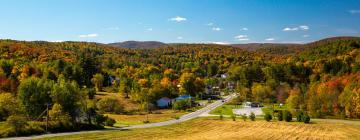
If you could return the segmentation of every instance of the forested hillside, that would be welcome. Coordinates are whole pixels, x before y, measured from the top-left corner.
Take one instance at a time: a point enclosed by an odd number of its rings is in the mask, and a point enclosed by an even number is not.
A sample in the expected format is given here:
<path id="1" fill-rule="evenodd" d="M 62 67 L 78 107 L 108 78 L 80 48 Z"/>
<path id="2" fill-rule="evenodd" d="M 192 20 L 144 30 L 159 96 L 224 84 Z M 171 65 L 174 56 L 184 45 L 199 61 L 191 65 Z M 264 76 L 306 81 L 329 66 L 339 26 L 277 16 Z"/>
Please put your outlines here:
<path id="1" fill-rule="evenodd" d="M 131 100 L 140 104 L 154 103 L 158 99 L 162 97 L 174 97 L 187 94 L 200 98 L 200 94 L 205 93 L 205 86 L 218 86 L 225 91 L 229 91 L 228 83 L 234 83 L 236 92 L 239 92 L 243 101 L 255 101 L 267 103 L 286 103 L 294 111 L 304 111 L 313 117 L 322 117 L 329 116 L 341 118 L 360 118 L 360 38 L 336 38 L 329 41 L 317 42 L 310 44 L 303 48 L 285 49 L 295 53 L 274 53 L 270 50 L 250 52 L 239 48 L 228 46 L 204 44 L 180 44 L 144 50 L 136 49 L 117 48 L 95 43 L 73 42 L 50 43 L 46 42 L 31 42 L 8 40 L 0 40 L 0 121 L 6 120 L 10 118 L 30 118 L 35 121 L 41 115 L 48 104 L 52 108 L 52 121 L 59 121 L 63 127 L 74 128 L 74 124 L 83 123 L 93 124 L 99 121 L 97 115 L 100 110 L 96 105 L 98 101 L 94 98 L 95 91 L 103 91 L 104 87 L 119 94 L 123 94 Z M 221 73 L 227 75 L 225 79 L 220 77 Z"/>
<path id="2" fill-rule="evenodd" d="M 166 46 L 166 44 L 161 42 L 153 41 L 124 41 L 126 42 L 112 43 L 108 44 L 108 45 L 116 47 L 126 48 L 133 49 L 151 49 L 160 47 L 165 46 Z"/>

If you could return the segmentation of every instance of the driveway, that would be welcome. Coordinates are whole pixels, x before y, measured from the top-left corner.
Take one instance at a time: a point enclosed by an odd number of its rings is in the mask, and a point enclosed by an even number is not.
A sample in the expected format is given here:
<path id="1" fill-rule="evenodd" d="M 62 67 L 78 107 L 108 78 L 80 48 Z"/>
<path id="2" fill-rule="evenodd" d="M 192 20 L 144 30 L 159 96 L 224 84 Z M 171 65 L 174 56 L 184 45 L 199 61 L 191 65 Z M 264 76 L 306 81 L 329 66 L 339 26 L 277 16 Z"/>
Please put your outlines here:
<path id="1" fill-rule="evenodd" d="M 207 113 L 216 108 L 222 105 L 237 96 L 235 95 L 230 95 L 224 98 L 226 102 L 222 102 L 222 100 L 215 101 L 215 102 L 210 104 L 203 108 L 196 111 L 182 116 L 177 120 L 171 120 L 162 122 L 145 124 L 141 125 L 128 126 L 126 127 L 116 128 L 101 130 L 86 131 L 74 132 L 57 133 L 51 134 L 46 134 L 34 136 L 22 137 L 6 138 L 6 140 L 24 140 L 33 139 L 44 138 L 60 136 L 72 135 L 79 134 L 93 133 L 109 131 L 114 131 L 131 129 L 142 128 L 146 128 L 162 126 L 170 125 L 182 122 L 193 119 L 198 117 L 202 114 Z"/>

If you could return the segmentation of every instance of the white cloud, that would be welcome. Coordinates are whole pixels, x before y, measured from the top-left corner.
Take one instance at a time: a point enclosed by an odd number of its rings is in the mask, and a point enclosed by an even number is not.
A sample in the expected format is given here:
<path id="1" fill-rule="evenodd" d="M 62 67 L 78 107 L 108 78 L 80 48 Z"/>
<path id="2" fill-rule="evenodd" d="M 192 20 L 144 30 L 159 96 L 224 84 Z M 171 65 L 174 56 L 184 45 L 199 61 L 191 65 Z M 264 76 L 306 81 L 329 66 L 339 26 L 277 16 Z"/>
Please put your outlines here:
<path id="1" fill-rule="evenodd" d="M 180 36 L 177 37 L 178 40 L 182 40 L 184 38 Z"/>
<path id="2" fill-rule="evenodd" d="M 297 27 L 287 27 L 282 30 L 285 31 L 296 31 L 301 30 L 306 31 L 310 29 L 309 26 L 305 25 L 301 25 Z"/>
<path id="3" fill-rule="evenodd" d="M 222 41 L 216 42 L 217 41 L 213 42 L 209 42 L 212 44 L 225 45 L 229 45 L 231 43 L 225 42 L 220 42 Z"/>
<path id="4" fill-rule="evenodd" d="M 303 35 L 302 37 L 306 38 L 310 36 L 308 35 Z"/>
<path id="5" fill-rule="evenodd" d="M 299 29 L 296 27 L 293 28 L 287 27 L 282 30 L 284 31 L 297 31 Z"/>
<path id="6" fill-rule="evenodd" d="M 242 38 L 247 38 L 247 35 L 239 35 L 237 36 L 233 37 L 237 39 Z"/>
<path id="7" fill-rule="evenodd" d="M 309 26 L 306 25 L 302 25 L 298 27 L 302 30 L 309 30 Z"/>
<path id="8" fill-rule="evenodd" d="M 147 28 L 149 29 L 145 29 L 148 31 L 153 31 L 153 28 Z"/>
<path id="9" fill-rule="evenodd" d="M 209 26 L 213 26 L 215 24 L 211 22 L 205 25 Z"/>
<path id="10" fill-rule="evenodd" d="M 100 36 L 99 35 L 95 33 L 91 34 L 79 35 L 80 38 L 92 38 Z"/>
<path id="11" fill-rule="evenodd" d="M 268 41 L 274 41 L 276 39 L 272 38 L 268 38 L 264 40 Z"/>
<path id="12" fill-rule="evenodd" d="M 188 20 L 187 19 L 183 17 L 177 16 L 169 19 L 170 21 L 181 22 Z"/>
<path id="13" fill-rule="evenodd" d="M 247 35 L 237 35 L 239 36 L 235 36 L 234 38 L 239 41 L 246 41 L 250 40 Z"/>
<path id="14" fill-rule="evenodd" d="M 65 42 L 62 40 L 51 40 L 53 41 L 48 41 L 51 42 Z"/>
<path id="15" fill-rule="evenodd" d="M 215 31 L 221 31 L 222 29 L 218 27 L 213 27 L 212 30 Z"/>
<path id="16" fill-rule="evenodd" d="M 248 31 L 248 28 L 245 27 L 240 30 L 244 31 Z"/>
<path id="17" fill-rule="evenodd" d="M 349 10 L 348 12 L 352 14 L 360 14 L 360 10 Z"/>

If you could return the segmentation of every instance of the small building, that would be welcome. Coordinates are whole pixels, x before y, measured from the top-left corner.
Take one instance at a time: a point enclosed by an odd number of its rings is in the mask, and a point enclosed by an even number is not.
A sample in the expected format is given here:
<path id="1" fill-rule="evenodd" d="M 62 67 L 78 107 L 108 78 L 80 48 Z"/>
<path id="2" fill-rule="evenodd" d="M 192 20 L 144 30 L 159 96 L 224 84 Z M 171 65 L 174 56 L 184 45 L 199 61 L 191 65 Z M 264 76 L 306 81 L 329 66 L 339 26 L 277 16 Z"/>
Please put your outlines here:
<path id="1" fill-rule="evenodd" d="M 221 74 L 221 78 L 224 79 L 228 78 L 227 77 L 227 75 L 225 74 Z"/>
<path id="2" fill-rule="evenodd" d="M 160 108 L 166 108 L 170 106 L 171 104 L 171 99 L 170 99 L 166 97 L 164 97 L 160 98 L 160 99 L 155 102 L 157 102 L 157 106 Z"/>
<path id="3" fill-rule="evenodd" d="M 118 85 L 120 82 L 120 78 L 113 76 L 109 76 L 108 79 L 108 85 Z"/>

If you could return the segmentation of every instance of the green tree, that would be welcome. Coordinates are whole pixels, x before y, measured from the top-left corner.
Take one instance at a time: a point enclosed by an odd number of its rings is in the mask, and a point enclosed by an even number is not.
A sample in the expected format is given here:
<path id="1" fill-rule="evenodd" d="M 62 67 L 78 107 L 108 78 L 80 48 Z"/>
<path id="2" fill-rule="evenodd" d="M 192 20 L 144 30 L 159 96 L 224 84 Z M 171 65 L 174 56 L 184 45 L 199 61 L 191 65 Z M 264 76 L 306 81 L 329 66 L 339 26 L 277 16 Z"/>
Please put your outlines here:
<path id="1" fill-rule="evenodd" d="M 46 104 L 51 104 L 52 102 L 50 95 L 52 87 L 55 83 L 52 81 L 31 77 L 22 81 L 18 89 L 18 97 L 21 103 L 24 107 L 25 111 L 29 116 L 34 118 L 39 116 L 46 108 Z"/>
<path id="2" fill-rule="evenodd" d="M 9 77 L 14 66 L 14 61 L 11 59 L 12 60 L 0 59 L 0 71 L 2 70 L 4 72 L 6 77 Z"/>
<path id="3" fill-rule="evenodd" d="M 78 111 L 80 108 L 80 102 L 79 104 L 82 94 L 81 96 L 80 90 L 76 82 L 74 81 L 66 81 L 64 77 L 60 76 L 57 83 L 53 85 L 51 92 L 51 97 L 53 102 L 61 105 L 62 109 L 64 112 L 69 114 L 74 121 L 76 117 L 80 115 Z"/>

